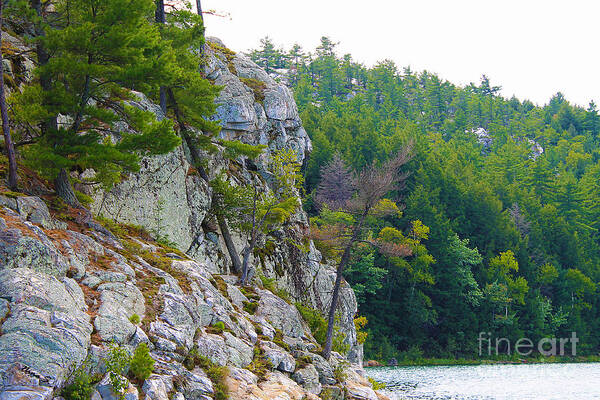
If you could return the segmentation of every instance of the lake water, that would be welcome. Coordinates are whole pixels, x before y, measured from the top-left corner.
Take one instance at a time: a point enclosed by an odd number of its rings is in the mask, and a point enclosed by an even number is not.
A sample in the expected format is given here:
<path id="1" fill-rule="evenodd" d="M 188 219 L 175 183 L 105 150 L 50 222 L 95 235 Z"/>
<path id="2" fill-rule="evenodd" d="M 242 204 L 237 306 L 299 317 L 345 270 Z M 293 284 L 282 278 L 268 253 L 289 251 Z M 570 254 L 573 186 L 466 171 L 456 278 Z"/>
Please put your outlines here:
<path id="1" fill-rule="evenodd" d="M 366 368 L 367 374 L 374 379 L 387 385 L 384 392 L 393 399 L 464 400 L 583 400 L 600 399 L 600 363 L 583 363 L 581 364 L 529 364 L 507 365 L 451 366 L 395 367 Z"/>

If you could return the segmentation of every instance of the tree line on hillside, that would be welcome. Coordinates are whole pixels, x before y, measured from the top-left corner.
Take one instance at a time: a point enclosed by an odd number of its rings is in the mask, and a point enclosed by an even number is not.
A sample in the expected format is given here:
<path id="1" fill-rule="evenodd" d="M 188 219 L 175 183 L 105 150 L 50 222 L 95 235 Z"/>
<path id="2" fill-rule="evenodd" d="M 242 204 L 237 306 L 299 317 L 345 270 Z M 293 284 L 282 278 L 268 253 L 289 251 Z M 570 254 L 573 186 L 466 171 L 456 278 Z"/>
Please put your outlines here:
<path id="1" fill-rule="evenodd" d="M 314 51 L 306 52 L 296 44 L 288 52 L 277 48 L 268 37 L 249 55 L 278 79 L 285 79 L 293 88 L 305 127 L 315 148 L 304 168 L 306 197 L 303 205 L 311 216 L 313 235 L 326 260 L 340 262 L 339 250 L 328 241 L 333 230 L 352 227 L 357 216 L 335 207 L 323 206 L 319 187 L 345 169 L 360 170 L 370 165 L 381 165 L 410 142 L 415 155 L 403 170 L 410 172 L 404 191 L 392 191 L 386 198 L 403 206 L 394 214 L 368 215 L 344 272 L 344 277 L 353 287 L 359 300 L 359 313 L 367 317 L 370 334 L 365 344 L 365 356 L 382 360 L 395 355 L 442 357 L 473 357 L 477 355 L 477 335 L 481 330 L 513 341 L 519 338 L 566 337 L 574 330 L 580 339 L 580 354 L 597 353 L 600 345 L 600 299 L 597 287 L 600 277 L 600 117 L 593 101 L 585 108 L 570 104 L 559 92 L 543 106 L 498 95 L 501 87 L 492 85 L 487 77 L 461 88 L 426 71 L 417 73 L 408 68 L 400 69 L 388 59 L 369 67 L 353 61 L 350 55 L 337 56 L 335 43 L 325 36 Z M 410 249 L 410 254 L 399 258 L 367 243 L 382 236 Z M 337 164 L 337 174 L 327 168 Z"/>

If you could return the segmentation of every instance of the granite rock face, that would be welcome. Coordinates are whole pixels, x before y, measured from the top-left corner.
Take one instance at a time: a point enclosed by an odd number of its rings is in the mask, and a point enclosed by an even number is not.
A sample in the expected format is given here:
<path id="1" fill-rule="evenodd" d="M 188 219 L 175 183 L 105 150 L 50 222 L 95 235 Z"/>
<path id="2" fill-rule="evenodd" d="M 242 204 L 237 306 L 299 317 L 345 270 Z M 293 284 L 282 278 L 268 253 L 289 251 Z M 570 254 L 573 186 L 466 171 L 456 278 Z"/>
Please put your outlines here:
<path id="1" fill-rule="evenodd" d="M 108 192 L 98 191 L 94 193 L 95 201 L 93 211 L 121 222 L 139 225 L 158 236 L 166 238 L 212 273 L 228 273 L 230 269 L 229 255 L 217 229 L 206 229 L 210 224 L 207 217 L 212 197 L 211 188 L 194 171 L 190 150 L 183 145 L 175 151 L 167 155 L 143 159 L 141 170 Z M 275 81 L 261 68 L 244 55 L 224 51 L 224 44 L 215 38 L 207 38 L 205 76 L 224 88 L 215 100 L 218 105 L 214 119 L 219 121 L 222 127 L 220 135 L 223 139 L 240 141 L 247 144 L 267 146 L 263 154 L 251 164 L 267 179 L 258 185 L 261 191 L 269 192 L 270 167 L 273 152 L 284 148 L 294 150 L 300 162 L 305 162 L 313 147 L 303 126 L 292 93 L 288 87 Z M 252 266 L 259 267 L 267 278 L 275 279 L 276 285 L 290 294 L 294 300 L 303 302 L 326 313 L 330 302 L 335 273 L 334 267 L 320 263 L 321 256 L 311 242 L 307 254 L 292 243 L 301 243 L 309 231 L 308 217 L 300 209 L 285 227 L 273 235 L 278 239 L 273 252 L 252 260 Z M 347 334 L 346 342 L 350 347 L 349 358 L 356 363 L 362 362 L 362 345 L 357 343 L 353 319 L 357 309 L 356 299 L 350 287 L 346 285 L 342 289 L 340 305 L 341 327 Z M 199 154 L 206 161 L 208 178 L 235 169 L 240 180 L 249 177 L 247 160 L 228 161 L 222 154 Z M 139 93 L 133 105 L 155 113 L 159 119 L 164 117 L 159 108 Z M 233 231 L 231 236 L 240 253 L 247 243 L 245 237 Z M 301 336 L 300 329 L 295 322 L 288 322 L 297 325 L 284 327 L 295 331 L 285 333 L 290 336 Z"/>
<path id="2" fill-rule="evenodd" d="M 307 216 L 300 210 L 279 232 L 273 232 L 276 242 L 273 251 L 251 261 L 268 278 L 273 278 L 277 290 L 266 290 L 255 277 L 250 288 L 240 290 L 236 276 L 230 275 L 229 258 L 220 234 L 209 219 L 212 190 L 193 168 L 189 151 L 184 145 L 167 155 L 142 159 L 141 170 L 108 191 L 87 192 L 94 197 L 93 212 L 121 223 L 143 226 L 155 238 L 167 238 L 177 249 L 167 248 L 147 236 L 114 230 L 114 235 L 64 216 L 38 196 L 0 197 L 0 399 L 53 400 L 72 379 L 80 368 L 105 378 L 94 386 L 93 400 L 116 399 L 107 380 L 105 359 L 111 342 L 132 353 L 137 346 L 145 342 L 155 363 L 154 373 L 145 382 L 129 383 L 124 397 L 130 400 L 213 399 L 222 382 L 227 386 L 231 399 L 316 399 L 325 386 L 332 392 L 371 393 L 370 384 L 355 373 L 350 380 L 338 383 L 333 372 L 340 363 L 335 355 L 328 361 L 317 355 L 319 347 L 292 301 L 298 301 L 323 311 L 328 307 L 335 273 L 332 267 L 319 263 L 320 255 L 311 242 L 306 253 L 293 244 L 304 240 L 309 229 Z M 206 77 L 225 87 L 217 100 L 219 106 L 215 118 L 221 120 L 223 138 L 268 146 L 265 152 L 254 165 L 242 159 L 227 162 L 221 154 L 205 155 L 210 176 L 233 169 L 243 178 L 252 167 L 266 178 L 259 190 L 269 191 L 269 168 L 274 150 L 292 148 L 302 163 L 312 150 L 290 90 L 274 81 L 244 55 L 225 55 L 218 45 L 207 45 Z M 340 305 L 342 329 L 351 348 L 348 357 L 353 368 L 360 368 L 362 350 L 356 341 L 353 319 L 357 307 L 353 291 L 344 285 Z M 161 119 L 160 109 L 140 93 L 132 105 L 154 112 Z M 233 231 L 235 246 L 242 250 L 246 239 Z M 215 369 L 224 373 L 224 382 L 215 381 Z M 285 300 L 277 295 L 281 289 L 290 294 Z M 312 362 L 299 364 L 299 356 Z M 255 367 L 266 364 L 266 373 Z M 254 302 L 255 309 L 245 307 Z"/>
<path id="3" fill-rule="evenodd" d="M 187 251 L 196 239 L 195 235 L 202 231 L 201 224 L 210 206 L 211 192 L 207 184 L 198 176 L 190 173 L 192 166 L 185 155 L 183 146 L 168 154 L 142 159 L 140 171 L 134 174 L 108 192 L 98 191 L 94 193 L 95 200 L 91 210 L 95 213 L 110 217 L 122 222 L 143 226 L 149 231 L 173 241 L 182 251 Z M 151 110 L 149 100 L 140 94 L 140 101 L 136 103 Z"/>
<path id="4" fill-rule="evenodd" d="M 95 374 L 104 373 L 109 344 L 114 343 L 131 352 L 143 342 L 149 347 L 151 356 L 156 362 L 154 374 L 143 383 L 141 393 L 130 381 L 124 393 L 127 400 L 213 399 L 217 382 L 211 380 L 206 364 L 227 367 L 225 381 L 232 399 L 268 399 L 278 396 L 296 399 L 316 399 L 324 385 L 340 388 L 360 398 L 374 393 L 367 382 L 356 373 L 345 382 L 338 382 L 333 372 L 345 358 L 335 352 L 329 361 L 314 353 L 319 348 L 307 325 L 295 307 L 268 290 L 258 287 L 242 291 L 232 283 L 238 278 L 232 275 L 213 275 L 207 266 L 180 253 L 176 254 L 152 240 L 121 233 L 117 239 L 85 226 L 77 226 L 78 231 L 43 228 L 43 219 L 34 224 L 13 209 L 0 206 L 0 247 L 11 250 L 16 245 L 10 233 L 17 232 L 35 242 L 41 254 L 52 254 L 65 265 L 60 268 L 52 268 L 46 257 L 21 258 L 18 265 L 4 260 L 0 267 L 0 397 L 9 398 L 52 399 L 72 379 L 74 371 L 85 368 Z M 106 375 L 95 387 L 93 400 L 113 400 L 117 398 Z M 268 368 L 265 376 L 258 376 L 253 366 L 260 361 Z M 256 303 L 255 310 L 246 310 L 244 306 L 250 301 Z"/>

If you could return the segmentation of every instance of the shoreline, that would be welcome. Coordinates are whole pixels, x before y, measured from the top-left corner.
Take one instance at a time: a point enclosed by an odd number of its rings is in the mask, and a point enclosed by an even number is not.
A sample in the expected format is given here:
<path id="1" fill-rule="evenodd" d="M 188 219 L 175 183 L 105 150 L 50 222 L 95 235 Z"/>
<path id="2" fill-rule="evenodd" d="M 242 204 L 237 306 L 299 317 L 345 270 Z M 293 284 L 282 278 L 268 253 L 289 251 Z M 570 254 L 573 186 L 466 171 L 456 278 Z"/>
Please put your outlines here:
<path id="1" fill-rule="evenodd" d="M 363 368 L 367 369 L 371 368 L 394 367 L 429 366 L 453 366 L 476 365 L 484 365 L 507 364 L 511 365 L 524 364 L 542 364 L 565 363 L 589 363 L 600 362 L 600 356 L 583 356 L 579 357 L 552 357 L 542 358 L 520 359 L 447 359 L 432 358 L 413 360 L 406 360 L 398 361 L 397 365 L 386 365 L 382 363 L 379 365 L 368 366 L 365 361 Z"/>

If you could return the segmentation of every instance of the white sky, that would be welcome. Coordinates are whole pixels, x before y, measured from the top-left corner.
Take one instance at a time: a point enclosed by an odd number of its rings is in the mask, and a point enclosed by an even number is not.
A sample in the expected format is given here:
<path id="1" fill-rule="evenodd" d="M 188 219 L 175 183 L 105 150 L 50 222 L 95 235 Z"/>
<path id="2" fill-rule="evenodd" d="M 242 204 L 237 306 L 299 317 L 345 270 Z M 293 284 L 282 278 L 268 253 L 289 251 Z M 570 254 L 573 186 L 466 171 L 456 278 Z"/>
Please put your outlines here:
<path id="1" fill-rule="evenodd" d="M 345 0 L 202 0 L 203 9 L 230 14 L 227 18 L 206 15 L 207 35 L 220 37 L 231 50 L 242 51 L 258 47 L 260 38 L 269 35 L 276 44 L 288 48 L 295 42 L 312 51 L 323 34 L 340 43 L 339 54 L 351 53 L 355 60 L 371 65 L 386 58 L 394 60 L 400 68 L 409 65 L 415 71 L 428 70 L 456 84 L 478 82 L 482 74 L 488 75 L 492 84 L 503 86 L 502 94 L 507 97 L 514 95 L 541 105 L 546 103 L 559 90 L 573 103 L 586 106 L 592 98 L 600 107 L 600 0 L 371 0 L 367 1 Z"/>

